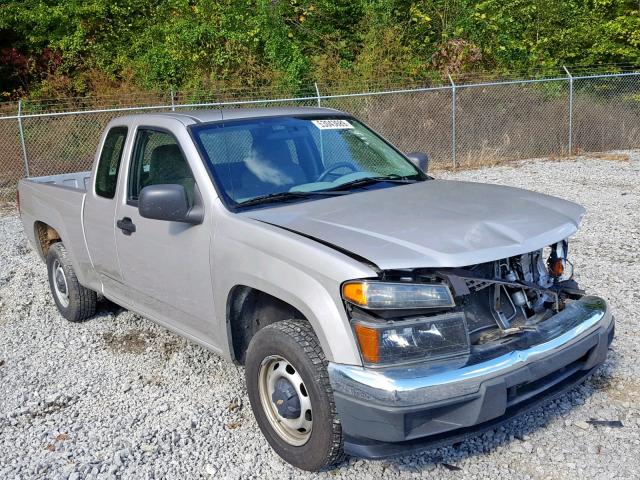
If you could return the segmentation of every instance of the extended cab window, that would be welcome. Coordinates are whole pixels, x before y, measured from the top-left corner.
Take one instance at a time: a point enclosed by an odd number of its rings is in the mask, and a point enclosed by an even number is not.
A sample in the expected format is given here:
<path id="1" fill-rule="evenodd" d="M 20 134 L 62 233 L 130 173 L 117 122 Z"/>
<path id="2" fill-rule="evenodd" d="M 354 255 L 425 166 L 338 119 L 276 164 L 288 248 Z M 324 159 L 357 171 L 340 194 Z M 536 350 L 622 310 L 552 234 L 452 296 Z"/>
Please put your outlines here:
<path id="1" fill-rule="evenodd" d="M 127 133 L 127 127 L 114 127 L 107 134 L 100 157 L 96 175 L 95 190 L 97 195 L 110 199 L 114 198 L 116 190 L 118 173 Z"/>
<path id="2" fill-rule="evenodd" d="M 132 161 L 129 174 L 129 180 L 128 201 L 137 201 L 141 190 L 146 186 L 162 184 L 178 184 L 184 186 L 190 203 L 193 204 L 195 180 L 186 160 L 174 136 L 165 131 L 143 128 L 138 131 L 135 142 Z"/>

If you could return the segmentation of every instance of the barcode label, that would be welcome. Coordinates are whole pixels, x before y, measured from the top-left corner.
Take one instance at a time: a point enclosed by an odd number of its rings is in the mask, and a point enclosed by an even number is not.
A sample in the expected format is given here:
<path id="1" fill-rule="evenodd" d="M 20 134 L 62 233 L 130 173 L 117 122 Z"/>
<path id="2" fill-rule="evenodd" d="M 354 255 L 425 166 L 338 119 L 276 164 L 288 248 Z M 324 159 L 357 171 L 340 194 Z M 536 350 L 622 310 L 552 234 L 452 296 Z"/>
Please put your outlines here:
<path id="1" fill-rule="evenodd" d="M 312 123 L 318 128 L 322 130 L 331 129 L 350 129 L 355 128 L 347 120 L 339 119 L 326 119 L 322 120 L 312 120 Z"/>

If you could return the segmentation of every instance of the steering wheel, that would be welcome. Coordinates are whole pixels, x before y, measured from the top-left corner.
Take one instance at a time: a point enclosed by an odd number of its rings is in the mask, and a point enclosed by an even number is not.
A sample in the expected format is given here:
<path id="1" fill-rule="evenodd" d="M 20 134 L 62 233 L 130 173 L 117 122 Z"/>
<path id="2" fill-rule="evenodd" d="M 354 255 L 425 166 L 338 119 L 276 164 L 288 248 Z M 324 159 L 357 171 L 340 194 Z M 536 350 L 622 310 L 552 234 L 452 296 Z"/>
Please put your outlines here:
<path id="1" fill-rule="evenodd" d="M 345 167 L 350 169 L 353 172 L 357 172 L 357 168 L 352 164 L 348 162 L 337 162 L 324 170 L 319 176 L 316 181 L 318 182 L 323 181 L 330 174 L 335 170 Z"/>

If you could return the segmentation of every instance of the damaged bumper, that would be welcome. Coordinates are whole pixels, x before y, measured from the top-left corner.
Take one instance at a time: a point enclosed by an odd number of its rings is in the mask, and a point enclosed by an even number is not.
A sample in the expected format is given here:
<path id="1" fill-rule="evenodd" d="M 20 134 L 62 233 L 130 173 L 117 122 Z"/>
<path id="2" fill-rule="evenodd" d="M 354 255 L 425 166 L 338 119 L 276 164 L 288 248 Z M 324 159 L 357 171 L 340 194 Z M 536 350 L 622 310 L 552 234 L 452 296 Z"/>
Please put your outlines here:
<path id="1" fill-rule="evenodd" d="M 605 301 L 589 295 L 571 303 L 561 312 L 544 322 L 544 326 L 530 337 L 538 343 L 475 362 L 466 357 L 435 363 L 376 369 L 329 363 L 329 373 L 337 409 L 345 435 L 345 449 L 348 454 L 369 458 L 379 458 L 392 455 L 405 454 L 439 445 L 455 442 L 479 433 L 565 391 L 581 381 L 604 361 L 614 333 L 614 319 Z"/>

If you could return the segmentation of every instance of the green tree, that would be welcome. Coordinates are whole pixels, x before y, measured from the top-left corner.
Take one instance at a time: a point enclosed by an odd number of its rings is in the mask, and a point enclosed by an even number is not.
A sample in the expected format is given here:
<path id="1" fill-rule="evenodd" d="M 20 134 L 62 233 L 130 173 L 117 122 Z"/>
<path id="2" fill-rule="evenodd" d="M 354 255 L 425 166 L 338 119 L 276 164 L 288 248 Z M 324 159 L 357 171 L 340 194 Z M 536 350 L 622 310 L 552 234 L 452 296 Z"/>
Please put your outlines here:
<path id="1" fill-rule="evenodd" d="M 343 87 L 354 83 L 387 81 L 399 78 L 427 79 L 434 76 L 487 69 L 499 72 L 606 63 L 640 63 L 640 14 L 638 1 L 616 0 L 479 0 L 154 0 L 6 0 L 0 4 L 0 88 L 8 93 L 39 95 L 78 95 L 104 90 L 144 90 L 169 88 L 219 90 L 222 85 L 249 87 L 273 86 L 294 93 L 306 89 L 314 80 Z"/>

